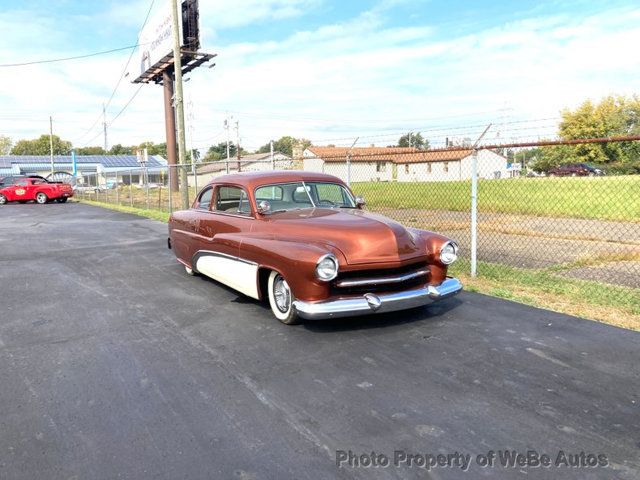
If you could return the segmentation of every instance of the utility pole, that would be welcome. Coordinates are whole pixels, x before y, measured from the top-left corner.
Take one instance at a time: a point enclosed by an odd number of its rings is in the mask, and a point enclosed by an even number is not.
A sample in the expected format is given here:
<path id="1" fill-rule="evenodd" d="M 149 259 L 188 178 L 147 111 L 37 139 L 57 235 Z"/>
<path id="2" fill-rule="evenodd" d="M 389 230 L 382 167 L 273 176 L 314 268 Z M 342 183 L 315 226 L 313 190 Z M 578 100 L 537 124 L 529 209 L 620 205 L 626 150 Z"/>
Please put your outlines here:
<path id="1" fill-rule="evenodd" d="M 409 132 L 408 141 L 408 145 L 410 149 L 412 145 L 412 132 Z"/>
<path id="2" fill-rule="evenodd" d="M 230 134 L 229 130 L 230 130 L 229 118 L 228 115 L 225 119 L 224 124 L 224 128 L 226 131 L 226 158 L 228 162 L 230 159 Z"/>
<path id="3" fill-rule="evenodd" d="M 272 139 L 270 142 L 270 158 L 271 162 L 272 170 L 275 170 L 274 150 L 274 143 Z"/>
<path id="4" fill-rule="evenodd" d="M 236 121 L 235 125 L 236 133 L 237 156 L 238 166 L 238 172 L 242 171 L 241 170 L 241 157 L 240 144 L 239 125 L 239 121 Z"/>
<path id="5" fill-rule="evenodd" d="M 51 174 L 55 173 L 54 172 L 54 168 L 53 147 L 53 129 L 52 116 L 50 116 L 50 158 Z"/>
<path id="6" fill-rule="evenodd" d="M 174 60 L 175 92 L 175 105 L 177 129 L 178 151 L 178 163 L 183 169 L 186 164 L 185 153 L 186 147 L 184 110 L 183 99 L 183 86 L 181 56 L 181 35 L 179 21 L 179 17 L 178 4 L 177 0 L 171 0 L 172 29 L 174 44 L 173 52 Z M 187 171 L 181 169 L 180 176 L 180 184 L 182 207 L 185 210 L 189 208 L 189 197 L 187 177 Z"/>
<path id="7" fill-rule="evenodd" d="M 178 180 L 179 174 L 177 166 L 177 145 L 175 121 L 175 109 L 173 104 L 174 88 L 173 76 L 170 71 L 165 70 L 162 75 L 163 81 L 164 104 L 165 114 L 165 123 L 167 150 L 167 160 L 168 164 L 170 201 L 172 202 L 172 192 L 179 192 L 179 182 Z"/>
<path id="8" fill-rule="evenodd" d="M 104 149 L 106 153 L 108 149 L 107 132 L 106 112 L 106 108 L 104 102 L 103 105 L 103 122 L 104 142 Z"/>

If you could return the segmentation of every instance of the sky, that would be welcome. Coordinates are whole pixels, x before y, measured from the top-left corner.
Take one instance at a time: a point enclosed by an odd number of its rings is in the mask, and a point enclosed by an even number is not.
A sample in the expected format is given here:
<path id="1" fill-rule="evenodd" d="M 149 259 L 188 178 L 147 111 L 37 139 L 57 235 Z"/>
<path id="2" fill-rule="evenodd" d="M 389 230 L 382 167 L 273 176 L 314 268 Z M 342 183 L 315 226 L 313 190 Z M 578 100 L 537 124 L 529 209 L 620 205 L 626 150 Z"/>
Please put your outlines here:
<path id="1" fill-rule="evenodd" d="M 188 148 L 206 149 L 210 145 L 225 141 L 224 119 L 228 116 L 239 122 L 239 134 L 243 148 L 254 149 L 284 135 L 308 138 L 316 144 L 350 145 L 358 138 L 358 146 L 394 144 L 403 132 L 420 132 L 436 147 L 447 138 L 476 138 L 490 122 L 492 126 L 486 140 L 546 138 L 554 135 L 561 110 L 611 94 L 631 95 L 639 93 L 640 71 L 640 4 L 636 1 L 584 1 L 386 0 L 354 1 L 319 0 L 200 0 L 201 51 L 217 54 L 214 68 L 200 68 L 189 74 L 185 89 Z M 109 54 L 64 62 L 0 68 L 0 135 L 9 135 L 14 141 L 49 133 L 49 116 L 53 116 L 54 132 L 78 147 L 103 144 L 101 109 L 107 103 L 108 145 L 165 141 L 162 87 L 152 84 L 139 89 L 126 78 L 117 85 L 132 50 L 123 50 Z M 168 7 L 166 0 L 110 0 L 104 1 L 0 0 L 0 65 L 80 55 L 134 45 L 148 10 L 153 15 Z M 228 133 L 235 140 L 235 129 Z"/>

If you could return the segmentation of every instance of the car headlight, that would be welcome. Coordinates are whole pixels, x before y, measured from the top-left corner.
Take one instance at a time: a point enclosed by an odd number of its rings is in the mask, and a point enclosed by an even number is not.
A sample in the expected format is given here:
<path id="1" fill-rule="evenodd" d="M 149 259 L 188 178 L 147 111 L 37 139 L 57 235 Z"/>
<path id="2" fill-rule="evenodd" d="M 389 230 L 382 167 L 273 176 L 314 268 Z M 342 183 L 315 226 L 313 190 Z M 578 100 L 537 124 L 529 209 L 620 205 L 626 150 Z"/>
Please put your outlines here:
<path id="1" fill-rule="evenodd" d="M 445 265 L 451 264 L 457 259 L 458 247 L 456 243 L 449 241 L 442 246 L 440 253 L 440 262 Z"/>
<path id="2" fill-rule="evenodd" d="M 338 261 L 336 257 L 331 254 L 327 254 L 320 258 L 317 263 L 316 268 L 316 274 L 319 279 L 323 281 L 330 281 L 336 278 L 338 274 Z"/>

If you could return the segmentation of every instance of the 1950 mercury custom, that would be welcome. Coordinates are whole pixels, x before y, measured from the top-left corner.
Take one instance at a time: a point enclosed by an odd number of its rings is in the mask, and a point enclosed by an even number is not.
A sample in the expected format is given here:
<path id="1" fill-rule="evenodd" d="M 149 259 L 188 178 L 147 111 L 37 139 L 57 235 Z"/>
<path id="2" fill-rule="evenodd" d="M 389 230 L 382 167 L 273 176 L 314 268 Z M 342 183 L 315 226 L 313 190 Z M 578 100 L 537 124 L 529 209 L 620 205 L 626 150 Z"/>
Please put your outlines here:
<path id="1" fill-rule="evenodd" d="M 356 197 L 340 179 L 326 174 L 297 171 L 276 172 L 272 171 L 227 175 L 216 178 L 200 191 L 191 209 L 173 213 L 170 218 L 168 244 L 190 275 L 198 273 L 218 281 L 252 298 L 268 300 L 274 315 L 284 324 L 294 324 L 300 318 L 313 320 L 400 310 L 421 306 L 456 294 L 463 288 L 458 279 L 447 277 L 447 267 L 456 260 L 458 247 L 455 242 L 436 233 L 405 227 L 390 219 L 363 210 L 364 201 Z"/>

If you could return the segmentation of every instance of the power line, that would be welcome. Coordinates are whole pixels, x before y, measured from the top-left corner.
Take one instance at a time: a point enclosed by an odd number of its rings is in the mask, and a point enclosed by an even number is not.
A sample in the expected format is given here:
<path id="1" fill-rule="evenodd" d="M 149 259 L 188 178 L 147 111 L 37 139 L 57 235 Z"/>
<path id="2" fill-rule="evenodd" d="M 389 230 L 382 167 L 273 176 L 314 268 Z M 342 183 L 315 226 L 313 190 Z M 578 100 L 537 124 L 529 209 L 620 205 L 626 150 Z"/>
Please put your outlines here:
<path id="1" fill-rule="evenodd" d="M 121 82 L 125 75 L 134 53 L 138 45 L 137 43 L 131 50 L 130 54 L 123 70 L 108 100 L 103 107 L 103 112 L 108 109 L 121 83 Z M 104 116 L 104 112 L 97 117 L 97 118 L 89 129 L 74 141 L 75 142 L 80 140 L 90 132 L 93 130 L 100 120 Z M 145 18 L 140 31 L 145 27 L 149 19 L 151 11 L 153 7 L 155 0 L 152 0 L 147 11 Z"/>
<path id="2" fill-rule="evenodd" d="M 107 127 L 111 127 L 116 120 L 120 117 L 133 101 L 141 90 L 144 84 L 140 84 L 139 86 L 132 96 L 123 107 L 111 120 L 107 125 Z M 96 135 L 90 140 L 83 145 L 87 146 L 104 133 L 100 130 L 97 135 Z"/>
<path id="3" fill-rule="evenodd" d="M 22 63 L 4 64 L 0 64 L 0 68 L 5 68 L 26 66 L 38 64 L 42 64 L 60 62 L 81 59 L 103 55 L 125 50 L 138 47 L 145 44 L 136 44 L 134 45 L 126 46 L 104 51 L 96 52 L 88 54 L 76 56 L 60 58 L 41 60 L 26 62 Z"/>

